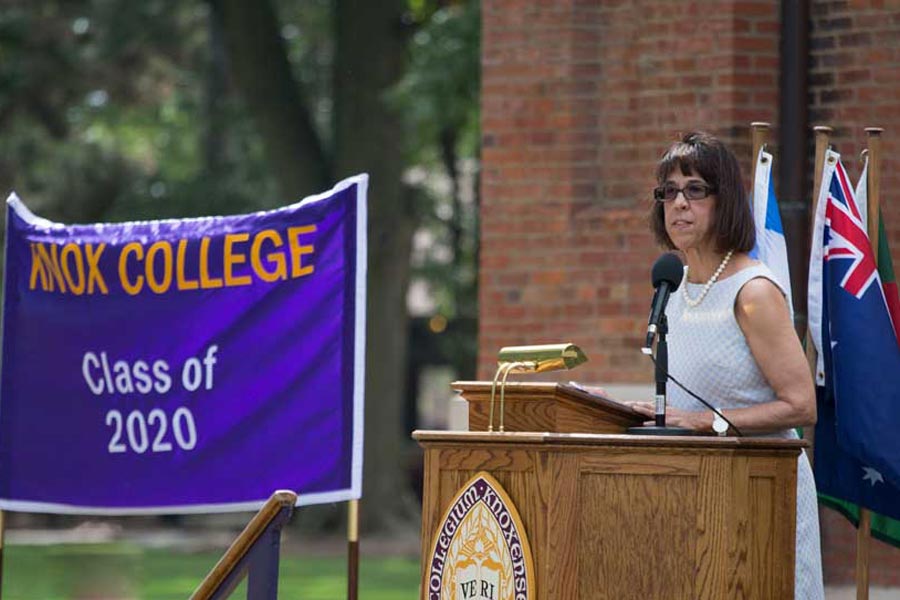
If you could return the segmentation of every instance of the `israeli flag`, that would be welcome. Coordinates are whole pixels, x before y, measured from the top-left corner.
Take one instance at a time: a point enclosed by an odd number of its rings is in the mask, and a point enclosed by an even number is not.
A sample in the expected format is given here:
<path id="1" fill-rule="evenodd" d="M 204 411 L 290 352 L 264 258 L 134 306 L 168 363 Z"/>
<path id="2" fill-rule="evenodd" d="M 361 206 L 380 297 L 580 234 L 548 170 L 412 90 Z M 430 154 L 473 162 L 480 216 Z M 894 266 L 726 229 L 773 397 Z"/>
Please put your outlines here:
<path id="1" fill-rule="evenodd" d="M 789 309 L 793 315 L 792 294 L 785 237 L 771 175 L 772 173 L 773 156 L 761 149 L 757 158 L 755 177 L 752 198 L 752 207 L 756 231 L 756 245 L 750 253 L 751 257 L 759 260 L 768 266 L 786 294 Z"/>

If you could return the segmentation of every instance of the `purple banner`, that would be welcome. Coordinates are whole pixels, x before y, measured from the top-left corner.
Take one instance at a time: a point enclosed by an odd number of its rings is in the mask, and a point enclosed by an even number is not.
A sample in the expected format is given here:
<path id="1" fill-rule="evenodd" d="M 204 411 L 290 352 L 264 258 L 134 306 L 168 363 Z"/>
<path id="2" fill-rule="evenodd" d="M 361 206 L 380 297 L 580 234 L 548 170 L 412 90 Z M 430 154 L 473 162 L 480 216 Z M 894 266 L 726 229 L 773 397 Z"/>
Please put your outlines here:
<path id="1" fill-rule="evenodd" d="M 203 512 L 257 509 L 277 488 L 297 491 L 300 505 L 360 498 L 361 493 L 366 271 L 366 175 L 346 179 L 328 192 L 278 210 L 235 216 L 115 224 L 63 225 L 33 216 L 13 194 L 8 201 L 0 411 L 0 509 L 105 514 Z"/>

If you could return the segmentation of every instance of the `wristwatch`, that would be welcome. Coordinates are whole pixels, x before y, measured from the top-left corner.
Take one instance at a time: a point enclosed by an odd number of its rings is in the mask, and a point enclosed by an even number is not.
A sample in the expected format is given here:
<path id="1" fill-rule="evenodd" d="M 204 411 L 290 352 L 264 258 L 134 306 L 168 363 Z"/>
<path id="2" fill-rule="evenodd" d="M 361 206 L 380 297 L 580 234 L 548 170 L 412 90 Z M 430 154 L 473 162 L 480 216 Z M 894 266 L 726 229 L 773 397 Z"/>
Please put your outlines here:
<path id="1" fill-rule="evenodd" d="M 714 416 L 712 424 L 712 428 L 715 433 L 719 436 L 725 436 L 729 428 L 728 422 L 726 421 L 718 410 L 714 410 Z"/>

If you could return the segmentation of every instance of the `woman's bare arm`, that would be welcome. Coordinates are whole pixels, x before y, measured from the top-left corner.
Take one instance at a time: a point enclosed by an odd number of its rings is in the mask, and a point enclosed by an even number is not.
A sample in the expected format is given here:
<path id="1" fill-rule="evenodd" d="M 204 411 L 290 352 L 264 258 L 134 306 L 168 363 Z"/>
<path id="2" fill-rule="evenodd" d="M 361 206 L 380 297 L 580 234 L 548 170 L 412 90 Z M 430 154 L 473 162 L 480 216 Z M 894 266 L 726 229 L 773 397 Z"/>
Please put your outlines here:
<path id="1" fill-rule="evenodd" d="M 768 279 L 756 278 L 745 284 L 737 296 L 734 307 L 736 319 L 746 338 L 749 348 L 763 375 L 775 392 L 776 400 L 751 407 L 722 410 L 725 417 L 744 433 L 759 433 L 813 425 L 816 420 L 816 409 L 814 387 L 802 347 L 793 327 L 785 299 L 778 288 Z M 692 412 L 669 408 L 667 412 L 667 424 L 703 431 L 711 431 L 713 416 L 711 411 Z M 652 416 L 654 412 L 652 403 L 637 403 L 631 406 L 641 413 Z"/>

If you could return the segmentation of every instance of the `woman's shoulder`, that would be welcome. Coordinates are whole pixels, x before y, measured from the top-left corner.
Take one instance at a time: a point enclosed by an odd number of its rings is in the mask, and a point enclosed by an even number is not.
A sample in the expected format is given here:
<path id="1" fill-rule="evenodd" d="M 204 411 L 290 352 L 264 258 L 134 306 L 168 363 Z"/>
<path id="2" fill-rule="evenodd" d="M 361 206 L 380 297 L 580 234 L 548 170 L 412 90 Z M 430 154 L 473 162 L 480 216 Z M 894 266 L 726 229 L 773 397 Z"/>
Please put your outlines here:
<path id="1" fill-rule="evenodd" d="M 733 271 L 728 278 L 734 287 L 736 309 L 741 312 L 748 310 L 757 310 L 761 307 L 787 307 L 786 294 L 773 273 L 764 263 L 750 257 L 746 254 L 740 254 L 736 259 Z"/>
<path id="2" fill-rule="evenodd" d="M 737 255 L 733 258 L 729 267 L 720 279 L 723 283 L 727 282 L 729 286 L 734 286 L 739 289 L 745 286 L 750 282 L 758 279 L 763 281 L 767 281 L 777 289 L 781 289 L 772 271 L 763 263 L 750 257 L 749 255 L 743 253 Z"/>
<path id="3" fill-rule="evenodd" d="M 787 296 L 767 267 L 759 262 L 758 265 L 745 270 L 754 272 L 744 272 L 744 280 L 737 291 L 734 302 L 735 313 L 739 321 L 775 320 L 779 321 L 786 315 L 790 321 L 791 310 L 788 305 Z"/>
<path id="4" fill-rule="evenodd" d="M 757 304 L 762 302 L 769 303 L 771 302 L 783 304 L 785 300 L 784 294 L 776 282 L 768 277 L 760 276 L 756 276 L 748 279 L 741 287 L 737 295 L 737 303 L 750 303 Z"/>

